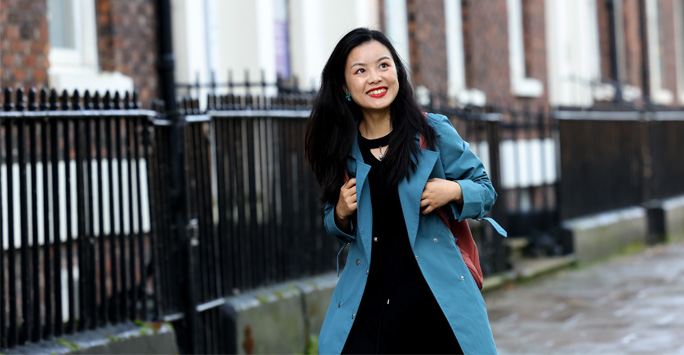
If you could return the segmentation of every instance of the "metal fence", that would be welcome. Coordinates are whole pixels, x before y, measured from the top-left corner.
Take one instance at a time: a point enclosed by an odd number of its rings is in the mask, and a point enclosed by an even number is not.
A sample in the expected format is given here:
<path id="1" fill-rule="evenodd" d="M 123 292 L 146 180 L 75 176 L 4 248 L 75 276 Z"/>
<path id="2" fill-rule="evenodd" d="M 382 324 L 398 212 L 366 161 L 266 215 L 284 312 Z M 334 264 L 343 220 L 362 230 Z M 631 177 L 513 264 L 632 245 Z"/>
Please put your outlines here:
<path id="1" fill-rule="evenodd" d="M 684 133 L 684 111 L 659 111 L 655 112 L 623 111 L 563 111 L 554 112 L 554 117 L 559 120 L 559 133 L 562 176 L 559 191 L 561 202 L 561 219 L 567 219 L 632 206 L 644 205 L 650 201 L 684 194 L 684 166 L 681 162 L 681 155 L 684 150 L 684 143 L 680 138 Z"/>
<path id="2" fill-rule="evenodd" d="M 5 90 L 0 122 L 0 279 L 0 349 L 10 349 L 19 345 L 107 325 L 139 319 L 171 321 L 178 330 L 181 352 L 222 353 L 235 347 L 225 335 L 226 319 L 219 311 L 226 298 L 258 287 L 334 270 L 338 243 L 323 232 L 321 207 L 317 201 L 319 188 L 304 158 L 304 128 L 314 94 L 246 95 L 208 95 L 202 109 L 198 99 L 179 99 L 181 143 L 174 138 L 174 125 L 164 113 L 140 109 L 135 95 L 85 94 Z M 424 110 L 445 114 L 482 160 L 500 197 L 491 215 L 515 236 L 526 236 L 543 253 L 565 253 L 556 233 L 560 220 L 684 193 L 684 168 L 680 161 L 684 123 L 681 112 L 626 112 L 620 120 L 599 119 L 596 113 L 488 106 L 481 108 L 456 107 L 433 97 Z M 479 248 L 482 267 L 487 276 L 510 268 L 506 247 L 487 224 L 472 224 L 473 233 Z M 182 153 L 184 165 L 177 172 L 172 163 Z M 173 186 L 183 180 L 183 194 Z M 183 221 L 176 220 L 181 209 Z"/>
<path id="3" fill-rule="evenodd" d="M 0 348 L 10 348 L 25 343 L 99 327 L 106 324 L 155 317 L 148 304 L 155 289 L 148 282 L 150 262 L 153 256 L 149 231 L 149 202 L 147 198 L 148 121 L 154 112 L 139 110 L 135 94 L 126 97 L 85 93 L 83 95 L 30 90 L 27 98 L 21 88 L 14 95 L 9 88 L 4 93 L 4 112 L 0 112 L 0 199 L 2 206 L 0 217 L 0 288 Z"/>

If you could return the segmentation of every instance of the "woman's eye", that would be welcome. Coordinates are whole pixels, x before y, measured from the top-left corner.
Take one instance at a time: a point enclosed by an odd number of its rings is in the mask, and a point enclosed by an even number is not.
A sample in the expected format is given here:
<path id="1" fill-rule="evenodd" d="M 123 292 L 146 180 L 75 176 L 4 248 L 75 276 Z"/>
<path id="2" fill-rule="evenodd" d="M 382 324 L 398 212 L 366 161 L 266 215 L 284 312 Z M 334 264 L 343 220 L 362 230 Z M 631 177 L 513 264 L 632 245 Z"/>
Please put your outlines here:
<path id="1" fill-rule="evenodd" d="M 385 68 L 389 67 L 389 64 L 385 63 L 382 63 L 380 66 L 380 68 Z"/>
<path id="2" fill-rule="evenodd" d="M 365 72 L 365 70 L 361 68 L 362 69 L 358 69 L 356 72 L 357 74 Z"/>

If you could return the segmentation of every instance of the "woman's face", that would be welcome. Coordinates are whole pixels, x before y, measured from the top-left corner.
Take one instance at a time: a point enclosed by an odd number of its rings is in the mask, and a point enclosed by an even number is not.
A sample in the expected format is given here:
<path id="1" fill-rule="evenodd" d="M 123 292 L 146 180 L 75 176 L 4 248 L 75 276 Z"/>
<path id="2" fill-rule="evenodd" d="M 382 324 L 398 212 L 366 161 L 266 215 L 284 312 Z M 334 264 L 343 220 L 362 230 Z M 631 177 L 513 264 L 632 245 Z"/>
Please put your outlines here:
<path id="1" fill-rule="evenodd" d="M 353 48 L 348 55 L 345 67 L 345 75 L 346 85 L 344 89 L 350 93 L 353 101 L 360 106 L 363 112 L 383 110 L 387 109 L 397 96 L 399 88 L 397 72 L 391 53 L 384 45 L 376 41 L 370 41 Z"/>

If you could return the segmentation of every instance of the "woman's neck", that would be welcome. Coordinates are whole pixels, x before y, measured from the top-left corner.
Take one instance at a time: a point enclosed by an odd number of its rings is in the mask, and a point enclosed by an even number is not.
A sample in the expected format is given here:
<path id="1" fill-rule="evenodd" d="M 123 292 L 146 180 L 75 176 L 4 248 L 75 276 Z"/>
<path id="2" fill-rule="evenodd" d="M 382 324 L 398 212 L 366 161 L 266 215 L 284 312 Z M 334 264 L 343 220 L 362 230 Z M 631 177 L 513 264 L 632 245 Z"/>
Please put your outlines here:
<path id="1" fill-rule="evenodd" d="M 362 121 L 359 125 L 359 131 L 362 136 L 367 139 L 374 139 L 384 137 L 392 131 L 390 115 L 389 110 L 382 112 L 376 112 L 368 113 L 364 112 L 364 117 Z"/>

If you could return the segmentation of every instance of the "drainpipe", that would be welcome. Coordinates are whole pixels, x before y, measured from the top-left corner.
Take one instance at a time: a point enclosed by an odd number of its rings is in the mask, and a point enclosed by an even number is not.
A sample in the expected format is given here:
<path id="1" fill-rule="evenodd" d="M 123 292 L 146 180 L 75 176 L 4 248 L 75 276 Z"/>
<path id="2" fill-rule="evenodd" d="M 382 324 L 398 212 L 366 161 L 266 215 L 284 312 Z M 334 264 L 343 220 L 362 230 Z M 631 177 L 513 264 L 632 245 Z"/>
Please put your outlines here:
<path id="1" fill-rule="evenodd" d="M 620 80 L 618 62 L 617 36 L 614 0 L 606 0 L 606 6 L 609 16 L 609 29 L 610 43 L 611 75 L 615 92 L 613 100 L 616 103 L 620 103 L 623 101 L 622 94 L 622 88 Z"/>
<path id="2" fill-rule="evenodd" d="M 639 11 L 640 33 L 641 50 L 642 60 L 642 77 L 643 99 L 645 106 L 650 106 L 650 93 L 649 72 L 648 63 L 649 59 L 648 58 L 647 28 L 646 9 L 646 0 L 639 0 Z"/>
<path id="3" fill-rule="evenodd" d="M 165 106 L 164 114 L 171 124 L 171 134 L 168 149 L 168 160 L 171 172 L 169 180 L 171 186 L 169 194 L 170 203 L 168 207 L 171 218 L 171 242 L 178 246 L 172 257 L 184 263 L 182 275 L 177 275 L 181 280 L 182 290 L 160 290 L 164 292 L 177 292 L 182 295 L 184 308 L 183 319 L 173 325 L 183 327 L 183 337 L 178 342 L 182 353 L 197 353 L 197 316 L 194 293 L 196 289 L 194 283 L 192 251 L 197 239 L 196 224 L 192 224 L 188 219 L 185 183 L 185 118 L 178 112 L 176 102 L 175 63 L 172 45 L 172 31 L 171 8 L 170 0 L 156 0 L 157 20 L 157 26 L 158 58 L 156 64 L 159 82 L 159 97 L 164 100 Z"/>

